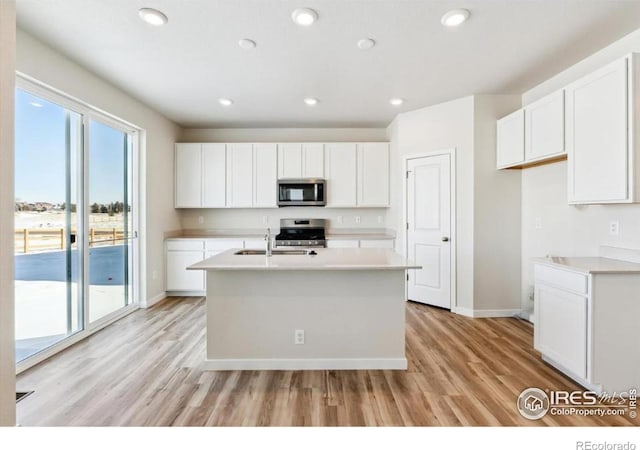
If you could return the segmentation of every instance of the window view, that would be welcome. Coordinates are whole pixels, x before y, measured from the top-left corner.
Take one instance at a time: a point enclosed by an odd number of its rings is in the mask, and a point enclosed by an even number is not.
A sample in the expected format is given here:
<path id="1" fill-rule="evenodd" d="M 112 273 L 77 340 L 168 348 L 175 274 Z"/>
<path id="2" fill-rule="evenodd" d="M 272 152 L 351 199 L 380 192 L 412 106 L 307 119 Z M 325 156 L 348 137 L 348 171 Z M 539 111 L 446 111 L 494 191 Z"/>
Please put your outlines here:
<path id="1" fill-rule="evenodd" d="M 16 92 L 15 249 L 16 331 L 16 361 L 20 362 L 82 330 L 89 329 L 92 323 L 115 313 L 133 303 L 132 284 L 134 261 L 132 206 L 133 192 L 133 142 L 131 134 L 82 115 L 18 88 Z M 83 138 L 83 121 L 89 135 Z"/>

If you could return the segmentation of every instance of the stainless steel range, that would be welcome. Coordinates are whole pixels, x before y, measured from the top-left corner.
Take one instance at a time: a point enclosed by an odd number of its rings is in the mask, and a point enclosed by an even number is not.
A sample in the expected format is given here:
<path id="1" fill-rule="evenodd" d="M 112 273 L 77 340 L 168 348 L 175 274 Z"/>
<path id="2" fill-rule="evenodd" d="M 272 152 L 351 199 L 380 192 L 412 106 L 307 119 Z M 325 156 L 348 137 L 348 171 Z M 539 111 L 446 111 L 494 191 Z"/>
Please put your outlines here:
<path id="1" fill-rule="evenodd" d="M 280 233 L 275 237 L 276 247 L 326 247 L 325 232 L 326 219 L 280 219 Z"/>

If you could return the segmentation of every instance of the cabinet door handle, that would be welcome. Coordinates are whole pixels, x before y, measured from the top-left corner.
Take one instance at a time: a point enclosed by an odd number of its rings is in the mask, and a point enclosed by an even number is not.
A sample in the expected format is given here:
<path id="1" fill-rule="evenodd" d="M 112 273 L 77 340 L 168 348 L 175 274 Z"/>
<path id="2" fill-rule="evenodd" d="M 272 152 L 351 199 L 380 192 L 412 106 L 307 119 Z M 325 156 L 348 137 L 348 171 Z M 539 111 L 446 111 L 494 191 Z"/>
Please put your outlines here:
<path id="1" fill-rule="evenodd" d="M 449 242 L 449 237 L 445 237 L 447 236 L 443 237 L 442 238 L 442 242 Z"/>

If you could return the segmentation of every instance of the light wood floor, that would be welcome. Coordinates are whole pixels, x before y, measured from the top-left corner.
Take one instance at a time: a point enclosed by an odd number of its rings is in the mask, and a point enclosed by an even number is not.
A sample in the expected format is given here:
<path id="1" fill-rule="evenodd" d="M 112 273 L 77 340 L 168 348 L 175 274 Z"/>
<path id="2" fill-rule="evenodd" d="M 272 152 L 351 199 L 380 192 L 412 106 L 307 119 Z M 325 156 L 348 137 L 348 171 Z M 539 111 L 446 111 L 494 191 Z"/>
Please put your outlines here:
<path id="1" fill-rule="evenodd" d="M 138 311 L 19 376 L 19 390 L 36 390 L 17 406 L 19 423 L 24 426 L 84 425 L 179 426 L 264 425 L 386 425 L 390 426 L 417 425 L 590 425 L 639 425 L 621 417 L 547 416 L 539 421 L 529 421 L 521 417 L 515 407 L 517 396 L 526 387 L 574 390 L 580 387 L 542 362 L 532 347 L 532 327 L 517 319 L 471 319 L 414 303 L 407 303 L 407 354 L 410 369 L 403 371 L 259 371 L 212 372 L 199 369 L 205 354 L 205 311 L 203 298 L 172 298 L 150 309 Z"/>

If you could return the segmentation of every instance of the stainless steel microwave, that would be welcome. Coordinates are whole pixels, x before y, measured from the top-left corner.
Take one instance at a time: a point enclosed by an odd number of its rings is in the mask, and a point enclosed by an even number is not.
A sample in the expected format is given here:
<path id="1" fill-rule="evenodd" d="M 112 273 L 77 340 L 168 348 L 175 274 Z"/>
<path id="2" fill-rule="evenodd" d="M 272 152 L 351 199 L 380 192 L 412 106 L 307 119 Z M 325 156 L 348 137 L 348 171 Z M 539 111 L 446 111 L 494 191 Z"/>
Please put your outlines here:
<path id="1" fill-rule="evenodd" d="M 326 202 L 325 179 L 280 179 L 278 182 L 278 207 L 295 206 L 325 206 Z"/>

